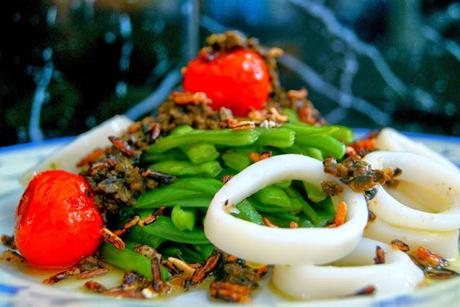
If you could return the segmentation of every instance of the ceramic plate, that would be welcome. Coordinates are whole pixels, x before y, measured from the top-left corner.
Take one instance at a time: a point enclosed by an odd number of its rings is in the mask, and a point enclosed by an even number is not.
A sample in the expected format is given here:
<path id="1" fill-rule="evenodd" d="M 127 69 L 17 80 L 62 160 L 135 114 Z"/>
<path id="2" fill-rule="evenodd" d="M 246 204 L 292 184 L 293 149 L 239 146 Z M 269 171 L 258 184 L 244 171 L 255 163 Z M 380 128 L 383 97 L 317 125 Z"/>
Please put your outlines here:
<path id="1" fill-rule="evenodd" d="M 0 264 L 0 301 L 2 306 L 87 306 L 146 305 L 177 306 L 208 305 L 218 303 L 209 301 L 206 291 L 192 291 L 176 297 L 158 300 L 134 300 L 109 298 L 84 292 L 82 287 L 84 280 L 73 280 L 63 281 L 54 286 L 44 286 L 39 282 L 53 273 L 38 272 L 31 269 L 17 268 L 10 265 Z M 280 305 L 299 306 L 446 306 L 458 306 L 460 301 L 460 278 L 441 282 L 423 289 L 419 289 L 412 293 L 395 293 L 391 295 L 381 296 L 348 298 L 340 300 L 307 302 L 286 300 L 270 291 L 271 286 L 266 284 L 255 294 L 253 303 L 262 306 L 276 306 Z M 31 144 L 26 144 L 0 148 L 0 234 L 12 234 L 14 225 L 14 212 L 23 189 L 17 181 L 18 176 L 27 169 L 58 148 L 72 139 L 62 138 Z M 421 141 L 442 154 L 460 166 L 460 138 L 421 134 L 407 133 L 411 138 Z M 95 279 L 108 286 L 115 285 L 119 280 L 121 273 L 116 271 Z M 365 130 L 355 129 L 358 136 L 366 132 Z"/>

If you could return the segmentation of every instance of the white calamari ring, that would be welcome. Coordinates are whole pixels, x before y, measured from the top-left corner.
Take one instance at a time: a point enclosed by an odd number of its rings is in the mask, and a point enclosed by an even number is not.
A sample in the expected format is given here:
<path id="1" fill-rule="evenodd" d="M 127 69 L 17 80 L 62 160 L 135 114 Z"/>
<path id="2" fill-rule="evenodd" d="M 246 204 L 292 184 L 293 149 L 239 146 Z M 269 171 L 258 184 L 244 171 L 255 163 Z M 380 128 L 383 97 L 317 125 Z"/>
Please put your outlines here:
<path id="1" fill-rule="evenodd" d="M 457 166 L 440 154 L 431 149 L 424 144 L 419 142 L 415 142 L 404 135 L 400 133 L 394 129 L 390 128 L 384 128 L 378 133 L 376 140 L 376 147 L 380 150 L 402 152 L 409 152 L 420 155 L 425 156 L 438 162 L 458 172 Z"/>
<path id="2" fill-rule="evenodd" d="M 460 174 L 448 168 L 423 156 L 404 152 L 394 152 L 376 151 L 365 156 L 364 160 L 371 164 L 374 169 L 380 169 L 389 167 L 402 169 L 402 173 L 397 179 L 402 182 L 406 182 L 412 184 L 420 189 L 425 189 L 443 198 L 447 204 L 448 209 L 442 208 L 438 208 L 435 213 L 415 209 L 403 204 L 395 198 L 381 186 L 377 186 L 377 193 L 373 199 L 369 202 L 369 207 L 375 214 L 379 218 L 392 225 L 399 226 L 421 230 L 436 231 L 448 231 L 460 228 Z M 424 208 L 433 210 L 433 206 L 430 208 Z"/>
<path id="3" fill-rule="evenodd" d="M 427 248 L 431 251 L 447 259 L 455 259 L 458 255 L 458 246 L 459 232 L 458 230 L 454 230 L 442 232 L 437 232 L 418 230 L 394 226 L 384 222 L 378 218 L 373 221 L 368 223 L 364 232 L 364 236 L 376 240 L 389 244 L 396 239 L 403 241 L 405 243 L 413 250 L 420 246 Z"/>
<path id="4" fill-rule="evenodd" d="M 368 239 L 363 239 L 352 253 L 338 261 L 327 266 L 316 266 L 312 265 L 298 266 L 275 266 L 272 278 L 274 285 L 283 292 L 290 296 L 300 299 L 317 299 L 337 297 L 352 295 L 368 286 L 373 286 L 378 293 L 389 293 L 409 291 L 415 288 L 419 282 L 423 280 L 424 274 L 411 260 L 408 255 L 383 243 Z M 385 255 L 385 263 L 377 265 L 373 263 L 377 245 L 384 249 Z"/>
<path id="5" fill-rule="evenodd" d="M 353 250 L 361 238 L 368 216 L 366 204 L 363 196 L 353 192 L 348 187 L 344 187 L 344 191 L 334 198 L 335 205 L 342 200 L 348 205 L 347 222 L 337 228 L 274 228 L 258 225 L 235 217 L 228 213 L 225 207 L 226 203 L 237 204 L 255 192 L 271 184 L 289 179 L 307 181 L 319 187 L 324 180 L 336 180 L 336 178 L 324 173 L 322 162 L 302 155 L 287 154 L 273 157 L 258 162 L 250 166 L 231 179 L 214 197 L 208 209 L 204 222 L 204 230 L 207 238 L 218 248 L 228 253 L 250 261 L 268 264 L 317 264 L 328 263 L 343 257 Z"/>

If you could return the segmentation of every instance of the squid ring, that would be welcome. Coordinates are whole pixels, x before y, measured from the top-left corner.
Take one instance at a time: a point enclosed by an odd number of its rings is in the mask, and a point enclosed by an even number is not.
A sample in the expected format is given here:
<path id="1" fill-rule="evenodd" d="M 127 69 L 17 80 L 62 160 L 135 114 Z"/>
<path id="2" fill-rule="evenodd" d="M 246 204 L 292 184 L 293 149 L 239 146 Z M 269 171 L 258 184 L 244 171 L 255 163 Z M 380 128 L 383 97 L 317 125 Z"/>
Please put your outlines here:
<path id="1" fill-rule="evenodd" d="M 423 272 L 413 263 L 408 255 L 383 243 L 368 239 L 363 239 L 351 254 L 328 266 L 316 266 L 312 265 L 296 266 L 274 266 L 272 280 L 275 286 L 285 293 L 295 298 L 302 299 L 318 299 L 336 297 L 341 297 L 354 294 L 366 287 L 373 286 L 378 293 L 401 292 L 414 289 L 424 277 Z M 378 245 L 385 251 L 385 264 L 374 264 L 373 259 Z"/>
<path id="2" fill-rule="evenodd" d="M 382 220 L 392 225 L 421 230 L 436 231 L 447 231 L 460 228 L 460 177 L 458 173 L 426 157 L 410 153 L 377 151 L 369 154 L 363 159 L 371 164 L 373 168 L 383 168 L 390 167 L 402 169 L 402 174 L 397 178 L 403 182 L 407 182 L 416 185 L 418 189 L 425 189 L 431 192 L 439 194 L 449 204 L 447 210 L 441 210 L 444 208 L 423 208 L 426 209 L 435 209 L 436 213 L 427 212 L 409 207 L 403 204 L 392 196 L 381 186 L 377 186 L 377 194 L 369 203 L 369 208 Z"/>
<path id="3" fill-rule="evenodd" d="M 396 239 L 400 240 L 407 244 L 411 249 L 415 249 L 420 246 L 425 247 L 444 258 L 451 259 L 455 259 L 458 255 L 458 246 L 459 232 L 457 229 L 443 232 L 437 232 L 418 230 L 394 226 L 384 222 L 378 218 L 373 221 L 368 223 L 364 232 L 365 237 L 380 241 L 389 244 Z"/>
<path id="4" fill-rule="evenodd" d="M 231 179 L 214 197 L 208 209 L 204 222 L 204 230 L 207 238 L 217 247 L 223 251 L 250 261 L 268 264 L 317 264 L 328 263 L 343 257 L 352 251 L 360 241 L 368 216 L 365 198 L 361 195 L 353 192 L 348 187 L 344 187 L 344 191 L 333 199 L 335 204 L 343 200 L 348 204 L 347 222 L 337 228 L 299 228 L 293 229 L 273 228 L 259 225 L 234 217 L 226 210 L 229 205 L 236 204 L 257 191 L 271 184 L 288 179 L 307 181 L 319 187 L 322 181 L 337 179 L 323 172 L 323 164 L 319 161 L 302 155 L 288 154 L 273 157 L 260 161 L 250 166 Z"/>
<path id="5" fill-rule="evenodd" d="M 443 156 L 436 152 L 431 149 L 422 143 L 413 141 L 405 136 L 394 129 L 390 128 L 384 128 L 378 133 L 376 140 L 376 147 L 380 150 L 400 152 L 409 152 L 427 157 L 444 165 L 458 172 L 457 166 Z"/>

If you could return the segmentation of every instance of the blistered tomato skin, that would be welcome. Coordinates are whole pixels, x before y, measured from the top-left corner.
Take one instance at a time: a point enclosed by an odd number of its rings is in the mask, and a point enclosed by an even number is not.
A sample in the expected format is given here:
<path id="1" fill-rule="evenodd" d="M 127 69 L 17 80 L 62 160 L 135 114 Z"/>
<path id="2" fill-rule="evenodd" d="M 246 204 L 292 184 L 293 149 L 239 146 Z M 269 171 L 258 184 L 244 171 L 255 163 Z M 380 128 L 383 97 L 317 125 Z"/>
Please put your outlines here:
<path id="1" fill-rule="evenodd" d="M 21 199 L 17 210 L 15 240 L 18 250 L 25 258 L 27 263 L 33 266 L 43 268 L 65 268 L 75 264 L 84 257 L 94 254 L 101 242 L 101 230 L 104 226 L 102 218 L 95 204 L 93 195 L 89 185 L 83 177 L 66 171 L 58 170 L 52 170 L 39 173 L 30 182 Z"/>
<path id="2" fill-rule="evenodd" d="M 191 61 L 185 70 L 183 85 L 184 91 L 193 92 L 205 92 L 212 101 L 211 107 L 217 111 L 220 107 L 226 107 L 232 110 L 234 115 L 241 116 L 245 116 L 249 111 L 254 110 L 262 109 L 267 101 L 270 90 L 270 78 L 267 66 L 262 57 L 257 53 L 251 50 L 237 49 L 237 50 L 220 54 L 214 59 L 208 60 L 203 57 L 199 57 Z"/>

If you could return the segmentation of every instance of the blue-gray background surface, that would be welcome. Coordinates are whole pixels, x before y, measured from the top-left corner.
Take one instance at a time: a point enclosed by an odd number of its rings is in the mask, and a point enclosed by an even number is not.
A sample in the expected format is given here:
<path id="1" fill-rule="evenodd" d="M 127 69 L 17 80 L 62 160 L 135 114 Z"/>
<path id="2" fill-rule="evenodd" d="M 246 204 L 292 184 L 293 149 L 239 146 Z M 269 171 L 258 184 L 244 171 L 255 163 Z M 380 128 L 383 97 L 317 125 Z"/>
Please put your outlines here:
<path id="1" fill-rule="evenodd" d="M 75 135 L 118 113 L 126 113 L 134 119 L 148 113 L 181 81 L 178 69 L 194 55 L 208 33 L 236 29 L 256 37 L 265 45 L 282 47 L 287 53 L 281 60 L 281 76 L 286 88 L 308 87 L 310 97 L 329 122 L 359 127 L 376 128 L 391 124 L 399 129 L 460 136 L 460 3 L 456 1 L 412 0 L 271 0 L 181 0 L 26 0 L 1 3 L 0 18 L 2 26 L 0 49 L 0 146 L 68 135 Z"/>

